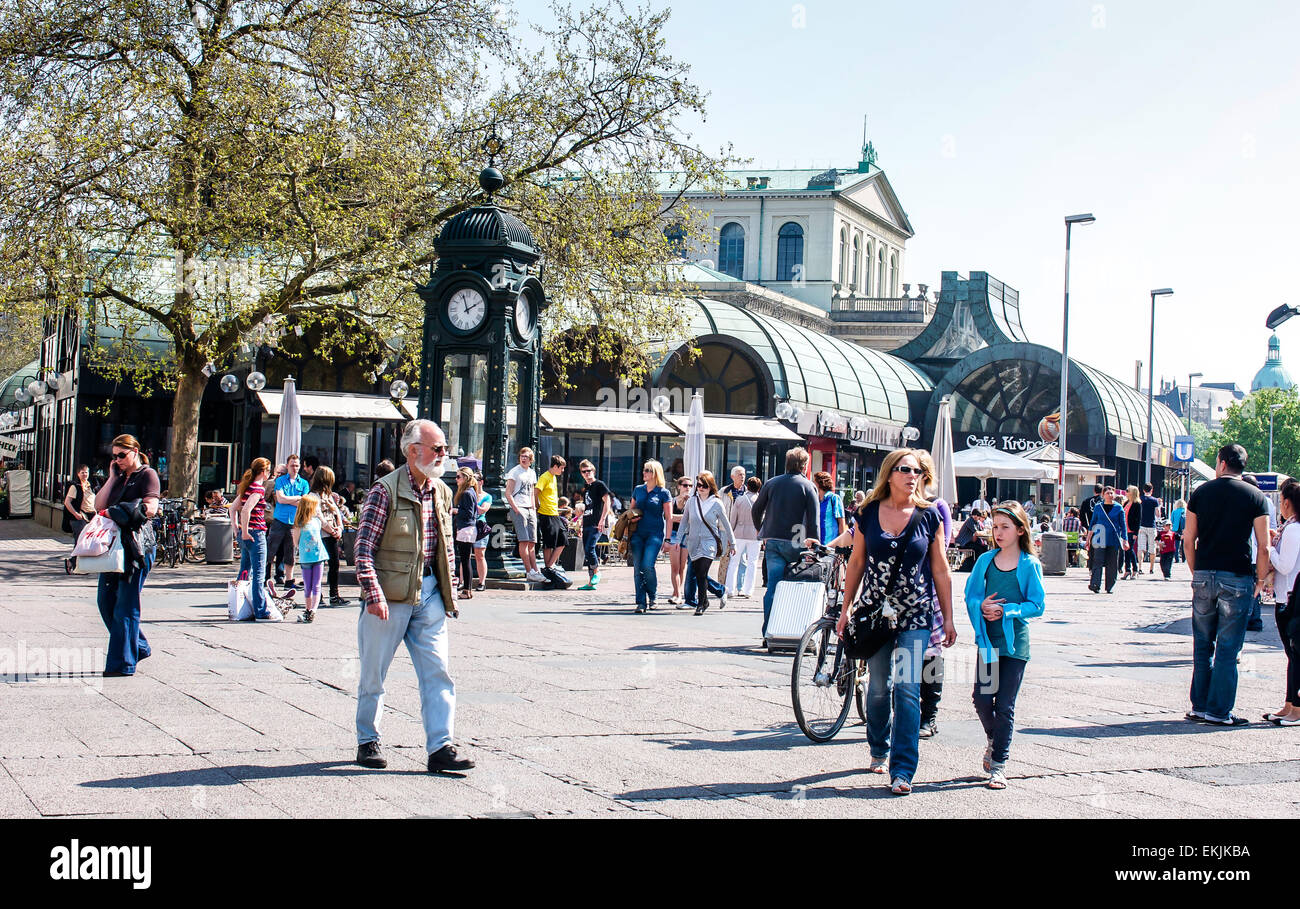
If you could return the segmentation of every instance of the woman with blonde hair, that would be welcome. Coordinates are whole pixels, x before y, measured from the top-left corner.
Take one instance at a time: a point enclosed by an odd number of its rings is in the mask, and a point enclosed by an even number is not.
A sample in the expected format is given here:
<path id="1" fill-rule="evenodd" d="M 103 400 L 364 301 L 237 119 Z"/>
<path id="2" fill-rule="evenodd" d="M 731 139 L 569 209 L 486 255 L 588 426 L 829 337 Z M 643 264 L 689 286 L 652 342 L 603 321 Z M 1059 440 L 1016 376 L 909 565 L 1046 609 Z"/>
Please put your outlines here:
<path id="1" fill-rule="evenodd" d="M 893 794 L 909 795 L 918 760 L 920 721 L 920 688 L 925 651 L 930 638 L 932 605 L 937 596 L 944 624 L 943 647 L 951 647 L 957 636 L 952 617 L 951 583 L 940 516 L 925 498 L 924 469 L 916 451 L 899 448 L 885 457 L 878 479 L 859 515 L 846 574 L 844 604 L 838 623 L 841 637 L 852 613 L 857 610 L 882 611 L 897 631 L 893 644 L 884 646 L 867 661 L 869 679 L 866 699 L 867 737 L 871 752 L 870 773 L 890 773 Z"/>
<path id="2" fill-rule="evenodd" d="M 473 468 L 465 466 L 457 470 L 457 485 L 452 507 L 454 540 L 458 578 L 461 586 L 459 597 L 467 600 L 473 597 L 472 589 L 474 579 L 473 566 L 474 544 L 477 540 L 477 531 L 479 492 L 477 479 Z"/>
<path id="3" fill-rule="evenodd" d="M 672 494 L 665 487 L 663 466 L 656 460 L 648 460 L 643 467 L 643 483 L 635 487 L 632 494 L 631 508 L 640 511 L 640 516 L 629 537 L 628 560 L 633 572 L 637 614 L 643 614 L 656 607 L 657 579 L 655 561 L 665 543 L 665 530 L 672 525 Z"/>

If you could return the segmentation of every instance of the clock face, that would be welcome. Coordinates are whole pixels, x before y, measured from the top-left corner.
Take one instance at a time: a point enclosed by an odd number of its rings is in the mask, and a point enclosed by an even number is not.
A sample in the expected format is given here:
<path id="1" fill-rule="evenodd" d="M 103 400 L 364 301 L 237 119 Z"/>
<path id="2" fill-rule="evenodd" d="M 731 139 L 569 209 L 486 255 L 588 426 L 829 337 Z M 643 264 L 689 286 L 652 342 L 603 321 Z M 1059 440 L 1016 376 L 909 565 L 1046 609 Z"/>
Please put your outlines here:
<path id="1" fill-rule="evenodd" d="M 535 310 L 531 294 L 526 291 L 518 296 L 515 303 L 514 314 L 515 329 L 521 339 L 526 340 L 532 337 Z"/>
<path id="2" fill-rule="evenodd" d="M 467 286 L 455 292 L 447 301 L 447 317 L 452 326 L 462 332 L 472 331 L 482 324 L 486 316 L 486 300 L 478 290 Z"/>

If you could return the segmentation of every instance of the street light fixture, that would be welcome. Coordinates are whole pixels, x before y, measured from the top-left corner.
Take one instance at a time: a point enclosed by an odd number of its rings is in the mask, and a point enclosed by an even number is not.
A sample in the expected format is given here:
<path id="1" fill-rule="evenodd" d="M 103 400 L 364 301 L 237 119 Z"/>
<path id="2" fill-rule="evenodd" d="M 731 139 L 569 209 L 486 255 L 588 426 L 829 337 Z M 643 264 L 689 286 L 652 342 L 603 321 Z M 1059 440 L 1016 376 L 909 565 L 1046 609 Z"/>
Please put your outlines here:
<path id="1" fill-rule="evenodd" d="M 1058 446 L 1058 477 L 1056 493 L 1055 527 L 1059 529 L 1064 518 L 1065 472 L 1068 381 L 1069 362 L 1068 354 L 1069 296 L 1069 272 L 1071 229 L 1074 224 L 1090 224 L 1097 219 L 1090 213 L 1065 216 L 1066 241 L 1065 246 L 1065 266 L 1062 351 L 1060 396 Z"/>
<path id="2" fill-rule="evenodd" d="M 1271 311 L 1266 320 L 1266 327 L 1271 330 L 1275 329 L 1295 315 L 1300 314 L 1300 309 L 1283 304 Z"/>
<path id="3" fill-rule="evenodd" d="M 1174 292 L 1170 287 L 1151 290 L 1150 345 L 1148 363 L 1148 403 L 1147 426 L 1145 457 L 1145 484 L 1151 484 L 1153 436 L 1153 382 L 1154 332 L 1155 304 L 1157 296 L 1171 296 Z"/>
<path id="4" fill-rule="evenodd" d="M 1269 405 L 1269 446 L 1268 469 L 1269 474 L 1273 472 L 1273 459 L 1274 417 L 1276 412 L 1286 405 L 1279 403 Z"/>

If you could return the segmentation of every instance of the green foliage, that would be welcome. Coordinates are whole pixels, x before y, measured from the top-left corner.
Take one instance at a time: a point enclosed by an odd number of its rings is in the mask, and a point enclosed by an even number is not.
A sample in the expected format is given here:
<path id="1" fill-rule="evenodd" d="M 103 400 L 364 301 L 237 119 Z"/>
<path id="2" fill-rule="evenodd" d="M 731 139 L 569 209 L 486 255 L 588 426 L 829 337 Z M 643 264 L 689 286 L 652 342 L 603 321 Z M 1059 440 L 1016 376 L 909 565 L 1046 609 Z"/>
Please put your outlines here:
<path id="1" fill-rule="evenodd" d="M 1294 389 L 1266 388 L 1252 394 L 1240 402 L 1233 403 L 1228 407 L 1221 431 L 1215 435 L 1211 452 L 1202 459 L 1213 466 L 1218 447 L 1232 443 L 1243 445 L 1248 454 L 1247 468 L 1252 471 L 1266 471 L 1269 463 L 1269 418 L 1271 405 L 1281 405 L 1273 418 L 1273 470 L 1293 476 L 1300 475 L 1300 398 Z"/>
<path id="2" fill-rule="evenodd" d="M 279 342 L 289 331 L 319 327 L 329 356 L 348 357 L 393 338 L 407 372 L 419 349 L 421 311 L 411 289 L 435 259 L 432 241 L 444 221 L 481 200 L 477 182 L 489 134 L 502 140 L 495 162 L 507 179 L 500 200 L 532 226 L 545 258 L 545 280 L 554 304 L 544 328 L 549 339 L 566 326 L 595 326 L 599 343 L 565 351 L 558 361 L 565 369 L 582 357 L 615 358 L 673 333 L 681 319 L 672 301 L 648 305 L 640 294 L 671 255 L 661 228 L 668 206 L 656 192 L 655 172 L 680 172 L 683 186 L 714 188 L 730 158 L 697 149 L 675 124 L 680 115 L 703 115 L 703 96 L 663 47 L 666 16 L 606 0 L 586 10 L 556 5 L 552 29 L 523 33 L 509 10 L 484 0 L 89 0 L 13 0 L 0 6 L 0 268 L 0 310 L 75 305 L 112 327 L 117 343 L 95 363 L 111 375 L 176 389 L 171 472 L 174 493 L 193 484 L 198 412 L 206 363 L 225 368 L 253 345 Z M 704 237 L 705 225 L 683 212 L 687 242 Z M 149 335 L 168 342 L 161 354 Z"/>
<path id="3" fill-rule="evenodd" d="M 1215 435 L 1206 424 L 1193 420 L 1191 434 L 1195 441 L 1195 449 L 1196 457 L 1210 466 L 1214 466 L 1218 444 Z"/>

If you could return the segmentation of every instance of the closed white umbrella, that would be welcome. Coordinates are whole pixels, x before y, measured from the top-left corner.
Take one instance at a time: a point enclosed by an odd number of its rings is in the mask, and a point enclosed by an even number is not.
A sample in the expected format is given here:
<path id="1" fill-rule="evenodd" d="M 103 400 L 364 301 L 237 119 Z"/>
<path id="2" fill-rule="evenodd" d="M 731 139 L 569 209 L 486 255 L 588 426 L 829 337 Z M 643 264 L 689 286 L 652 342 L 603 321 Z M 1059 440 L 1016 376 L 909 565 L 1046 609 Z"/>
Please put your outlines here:
<path id="1" fill-rule="evenodd" d="M 939 405 L 931 452 L 936 472 L 937 495 L 952 506 L 957 506 L 956 472 L 953 459 L 954 457 L 950 399 L 945 397 Z"/>
<path id="2" fill-rule="evenodd" d="M 695 479 L 705 467 L 705 436 L 702 395 L 695 393 L 692 398 L 685 437 L 684 454 L 684 467 L 686 475 L 693 483 Z"/>
<path id="3" fill-rule="evenodd" d="M 277 430 L 275 459 L 274 466 L 283 465 L 290 454 L 300 454 L 302 432 L 300 411 L 296 397 L 295 380 L 290 376 L 285 379 Z"/>

